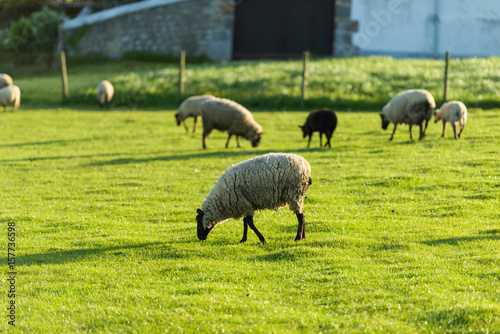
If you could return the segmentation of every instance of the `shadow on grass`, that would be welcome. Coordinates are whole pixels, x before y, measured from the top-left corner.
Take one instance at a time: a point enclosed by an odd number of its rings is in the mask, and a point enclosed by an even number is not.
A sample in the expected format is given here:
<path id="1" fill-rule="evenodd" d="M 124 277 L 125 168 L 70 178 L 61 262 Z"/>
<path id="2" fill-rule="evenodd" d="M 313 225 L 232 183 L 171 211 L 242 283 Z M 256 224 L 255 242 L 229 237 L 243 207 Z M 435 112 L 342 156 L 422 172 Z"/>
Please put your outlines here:
<path id="1" fill-rule="evenodd" d="M 205 152 L 188 154 L 160 156 L 140 159 L 132 158 L 124 158 L 98 162 L 84 165 L 85 166 L 95 166 L 118 165 L 138 163 L 146 163 L 158 161 L 168 161 L 183 160 L 207 158 L 211 158 L 216 157 L 223 158 L 237 156 L 244 156 L 249 155 L 256 156 L 268 153 L 277 152 L 272 150 L 243 150 L 241 151 L 227 151 Z M 290 153 L 313 152 L 328 150 L 324 148 L 301 148 L 303 149 L 291 150 L 287 150 L 279 151 L 282 153 Z"/>
<path id="2" fill-rule="evenodd" d="M 64 144 L 64 145 L 72 143 L 76 143 L 93 141 L 97 139 L 98 138 L 82 138 L 84 139 L 64 140 L 54 140 L 48 141 L 30 142 L 22 143 L 10 144 L 6 144 L 0 145 L 0 147 L 19 147 L 30 146 L 45 145 L 60 144 Z"/>
<path id="3" fill-rule="evenodd" d="M 108 153 L 106 154 L 82 155 L 57 156 L 35 157 L 31 157 L 19 159 L 10 159 L 0 160 L 0 163 L 5 162 L 33 161 L 54 160 L 68 159 L 67 160 L 73 159 L 90 158 L 100 157 L 113 156 L 121 155 L 121 153 Z"/>
<path id="4" fill-rule="evenodd" d="M 146 248 L 151 246 L 162 245 L 164 243 L 156 242 L 149 243 L 146 243 L 134 245 L 128 245 L 99 248 L 92 248 L 76 249 L 61 251 L 55 251 L 39 254 L 21 255 L 16 257 L 16 266 L 23 266 L 40 265 L 49 264 L 61 264 L 71 262 L 75 262 L 83 260 L 88 257 L 99 255 L 109 252 L 114 252 L 113 255 L 118 255 L 125 254 L 120 251 L 131 249 Z"/>
<path id="5" fill-rule="evenodd" d="M 440 239 L 421 242 L 424 244 L 430 246 L 437 246 L 446 244 L 451 245 L 457 245 L 464 242 L 472 242 L 486 240 L 500 240 L 500 236 L 498 232 L 500 230 L 486 230 L 488 231 L 480 232 L 481 236 L 460 237 L 452 238 Z"/>

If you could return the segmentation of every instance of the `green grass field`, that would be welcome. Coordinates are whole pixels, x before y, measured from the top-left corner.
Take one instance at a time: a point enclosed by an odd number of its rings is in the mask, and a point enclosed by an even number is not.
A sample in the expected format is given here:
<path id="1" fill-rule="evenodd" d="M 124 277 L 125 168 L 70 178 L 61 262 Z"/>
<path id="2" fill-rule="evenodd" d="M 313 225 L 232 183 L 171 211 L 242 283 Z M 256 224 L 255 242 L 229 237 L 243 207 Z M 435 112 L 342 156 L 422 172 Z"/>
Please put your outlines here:
<path id="1" fill-rule="evenodd" d="M 338 110 L 378 110 L 391 98 L 398 93 L 409 88 L 422 88 L 431 91 L 439 105 L 442 99 L 443 89 L 444 61 L 428 59 L 394 59 L 386 57 L 312 59 L 310 63 L 306 109 L 328 107 Z M 232 99 L 253 110 L 294 110 L 300 107 L 302 75 L 302 61 L 298 60 L 280 61 L 240 61 L 216 64 L 212 63 L 198 64 L 186 63 L 185 96 L 211 94 Z M 169 63 L 128 61 L 120 62 L 101 62 L 88 65 L 75 64 L 69 59 L 68 64 L 69 90 L 70 96 L 62 107 L 81 108 L 96 108 L 96 86 L 101 80 L 109 79 L 115 87 L 114 106 L 141 110 L 151 108 L 176 108 L 179 103 L 178 88 L 179 64 Z M 451 59 L 448 100 L 461 99 L 468 107 L 483 108 L 500 108 L 500 73 L 500 58 Z M 10 73 L 22 90 L 24 106 L 28 108 L 53 108 L 61 106 L 61 79 L 58 71 L 37 72 L 31 67 L 20 67 L 0 62 L 0 73 Z"/>
<path id="2" fill-rule="evenodd" d="M 56 109 L 24 109 L 15 114 L 0 114 L 1 244 L 3 255 L 7 253 L 9 223 L 15 223 L 16 305 L 16 330 L 7 324 L 8 267 L 3 265 L 0 332 L 35 333 L 369 333 L 500 333 L 500 192 L 499 149 L 500 110 L 470 109 L 462 140 L 453 141 L 451 127 L 443 140 L 440 124 L 430 124 L 425 141 L 410 141 L 407 127 L 399 127 L 393 142 L 388 142 L 390 131 L 382 131 L 377 113 L 341 112 L 331 149 L 320 149 L 317 133 L 309 150 L 297 126 L 305 121 L 307 111 L 253 113 L 265 132 L 260 146 L 254 150 L 246 140 L 238 150 L 234 141 L 224 150 L 226 135 L 215 131 L 207 140 L 208 150 L 202 150 L 200 125 L 195 135 L 174 124 L 174 111 L 108 111 Z M 307 239 L 294 243 L 297 220 L 289 210 L 256 212 L 255 223 L 269 243 L 262 245 L 251 230 L 247 244 L 238 244 L 243 232 L 242 221 L 228 221 L 214 228 L 204 243 L 196 238 L 196 210 L 218 178 L 231 164 L 275 150 L 303 155 L 311 163 L 313 183 L 305 203 Z"/>

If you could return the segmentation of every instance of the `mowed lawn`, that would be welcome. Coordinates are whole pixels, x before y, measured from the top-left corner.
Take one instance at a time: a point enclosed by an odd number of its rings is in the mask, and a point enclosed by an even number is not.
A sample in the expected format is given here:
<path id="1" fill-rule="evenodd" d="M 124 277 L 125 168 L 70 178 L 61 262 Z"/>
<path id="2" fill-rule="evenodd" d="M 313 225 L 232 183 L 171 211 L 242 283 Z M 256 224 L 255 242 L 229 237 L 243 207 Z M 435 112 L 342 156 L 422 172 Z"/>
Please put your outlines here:
<path id="1" fill-rule="evenodd" d="M 1 246 L 6 255 L 8 224 L 16 223 L 16 333 L 330 333 L 500 333 L 500 187 L 499 148 L 500 110 L 471 109 L 462 140 L 453 141 L 451 126 L 445 138 L 441 138 L 441 124 L 430 124 L 425 141 L 409 140 L 408 127 L 399 127 L 393 142 L 388 141 L 392 129 L 381 131 L 379 115 L 373 112 L 341 112 L 331 149 L 320 149 L 316 133 L 309 150 L 297 125 L 303 124 L 308 111 L 254 113 L 254 117 L 264 128 L 263 140 L 256 150 L 244 139 L 239 150 L 233 138 L 228 149 L 224 148 L 226 135 L 215 131 L 207 140 L 208 150 L 201 150 L 201 123 L 194 135 L 175 125 L 174 111 L 136 111 L 20 110 L 17 114 L 0 114 Z M 312 164 L 312 182 L 305 205 L 307 239 L 294 243 L 297 224 L 295 215 L 288 210 L 256 212 L 254 221 L 268 242 L 263 246 L 251 230 L 247 244 L 239 244 L 243 230 L 242 221 L 230 220 L 214 228 L 204 243 L 196 238 L 196 210 L 218 178 L 230 165 L 255 156 L 276 151 L 300 154 Z M 0 307 L 7 314 L 8 269 L 4 259 L 3 290 Z M 0 324 L 0 332 L 14 332 L 4 315 Z"/>

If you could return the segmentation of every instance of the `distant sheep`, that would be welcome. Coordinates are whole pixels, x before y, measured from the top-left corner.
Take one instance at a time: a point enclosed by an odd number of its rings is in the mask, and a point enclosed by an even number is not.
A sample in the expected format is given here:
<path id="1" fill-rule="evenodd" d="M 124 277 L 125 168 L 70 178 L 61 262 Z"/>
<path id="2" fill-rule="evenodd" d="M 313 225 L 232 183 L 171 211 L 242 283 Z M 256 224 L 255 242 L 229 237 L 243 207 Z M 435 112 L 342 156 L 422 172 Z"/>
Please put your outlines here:
<path id="1" fill-rule="evenodd" d="M 11 77 L 7 74 L 0 74 L 0 88 L 4 88 L 2 87 L 13 85 L 13 81 Z"/>
<path id="2" fill-rule="evenodd" d="M 211 132 L 214 129 L 221 131 L 227 131 L 228 137 L 225 148 L 228 148 L 229 141 L 232 135 L 236 135 L 237 147 L 240 147 L 239 135 L 250 141 L 253 147 L 257 147 L 260 143 L 262 132 L 262 128 L 254 119 L 250 111 L 241 105 L 233 101 L 214 97 L 206 100 L 200 105 L 203 124 L 203 129 L 202 146 L 206 149 L 206 138 Z"/>
<path id="3" fill-rule="evenodd" d="M 240 242 L 247 242 L 248 225 L 255 232 L 261 242 L 265 244 L 265 238 L 257 229 L 253 222 L 254 210 L 270 209 L 277 210 L 289 205 L 290 210 L 296 214 L 298 221 L 298 228 L 295 241 L 305 239 L 305 226 L 304 201 L 308 188 L 312 184 L 311 175 L 311 168 L 308 162 L 302 157 L 295 154 L 271 153 L 247 160 L 234 165 L 225 171 L 211 190 L 201 205 L 201 210 L 197 208 L 197 232 L 199 240 L 205 240 L 213 227 L 231 218 L 238 219 L 243 217 L 244 229 L 243 237 Z"/>
<path id="4" fill-rule="evenodd" d="M 114 90 L 113 86 L 109 81 L 105 80 L 99 83 L 97 87 L 97 99 L 99 103 L 100 108 L 101 107 L 105 104 L 109 107 L 114 94 Z"/>
<path id="5" fill-rule="evenodd" d="M 337 123 L 337 118 L 334 112 L 328 109 L 313 110 L 308 116 L 304 125 L 302 126 L 298 125 L 302 130 L 303 134 L 303 138 L 309 137 L 308 144 L 308 148 L 310 147 L 311 137 L 314 132 L 319 131 L 320 137 L 320 147 L 322 147 L 322 135 L 325 134 L 327 141 L 324 147 L 331 147 L 330 140 L 336 127 Z"/>
<path id="6" fill-rule="evenodd" d="M 385 131 L 391 121 L 394 125 L 394 129 L 391 136 L 390 141 L 392 140 L 398 124 L 409 124 L 410 138 L 412 140 L 412 125 L 417 124 L 420 129 L 420 134 L 419 139 L 422 140 L 425 136 L 426 129 L 436 107 L 435 101 L 433 97 L 428 91 L 417 89 L 402 92 L 393 97 L 388 104 L 383 107 L 383 111 L 380 115 L 382 120 L 382 127 Z M 423 122 L 425 119 L 425 128 L 423 128 Z"/>
<path id="7" fill-rule="evenodd" d="M 211 95 L 202 95 L 198 96 L 193 96 L 188 98 L 182 102 L 178 109 L 178 111 L 175 115 L 178 127 L 182 122 L 187 132 L 188 128 L 185 121 L 187 118 L 192 117 L 194 118 L 193 133 L 195 132 L 196 126 L 197 121 L 200 116 L 201 118 L 201 110 L 200 105 L 207 99 L 216 98 Z"/>
<path id="8" fill-rule="evenodd" d="M 0 106 L 4 106 L 4 112 L 6 112 L 6 106 L 12 103 L 13 107 L 12 112 L 16 112 L 20 105 L 21 97 L 21 92 L 18 86 L 14 85 L 11 85 L 0 88 Z"/>
<path id="9" fill-rule="evenodd" d="M 450 101 L 442 105 L 440 109 L 439 109 L 434 112 L 434 116 L 435 124 L 442 119 L 443 127 L 442 137 L 445 137 L 446 122 L 450 122 L 452 126 L 454 133 L 454 138 L 456 139 L 460 138 L 462 132 L 465 125 L 467 121 L 467 108 L 462 102 L 458 101 Z M 457 135 L 456 126 L 457 122 L 460 127 L 460 131 Z"/>

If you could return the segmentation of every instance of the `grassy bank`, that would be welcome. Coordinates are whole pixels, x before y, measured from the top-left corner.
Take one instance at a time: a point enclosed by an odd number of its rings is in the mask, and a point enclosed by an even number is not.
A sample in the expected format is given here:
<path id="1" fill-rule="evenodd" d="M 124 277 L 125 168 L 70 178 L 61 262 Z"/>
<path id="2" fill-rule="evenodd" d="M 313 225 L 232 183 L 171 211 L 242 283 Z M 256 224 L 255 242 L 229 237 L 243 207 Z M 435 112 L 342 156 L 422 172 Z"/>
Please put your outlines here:
<path id="1" fill-rule="evenodd" d="M 399 60 L 385 57 L 372 57 L 368 58 L 314 59 L 310 62 L 307 108 L 329 107 L 338 110 L 377 110 L 400 91 L 412 88 L 421 88 L 429 90 L 439 104 L 442 98 L 444 61 L 440 60 L 416 59 Z M 252 109 L 269 110 L 291 110 L 300 106 L 302 63 L 298 60 L 283 61 L 241 61 L 219 64 L 188 64 L 186 71 L 186 95 L 212 94 L 233 99 Z M 178 88 L 178 64 L 130 61 L 116 62 L 97 62 L 90 65 L 73 64 L 69 61 L 69 75 L 70 97 L 65 106 L 89 108 L 96 106 L 95 89 L 99 80 L 108 79 L 116 86 L 114 105 L 130 108 L 175 108 L 179 105 Z M 458 99 L 470 107 L 492 108 L 500 106 L 500 58 L 466 59 L 452 59 L 451 64 L 449 100 Z M 33 76 L 26 70 L 12 68 L 13 75 L 23 92 L 23 105 L 30 108 L 61 106 L 61 81 L 58 72 L 46 72 Z"/>
<path id="2" fill-rule="evenodd" d="M 260 112 L 253 114 L 266 131 L 260 147 L 252 149 L 247 141 L 242 141 L 243 149 L 223 148 L 227 136 L 214 131 L 207 141 L 208 150 L 201 150 L 200 130 L 193 136 L 174 124 L 174 111 L 118 111 L 25 110 L 0 117 L 0 139 L 1 225 L 5 255 L 8 223 L 15 223 L 17 333 L 164 333 L 308 333 L 331 332 L 366 333 L 494 333 L 500 331 L 500 228 L 498 152 L 499 110 L 471 110 L 462 140 L 441 139 L 441 125 L 430 124 L 425 141 L 409 141 L 408 128 L 400 127 L 393 142 L 388 142 L 390 133 L 381 131 L 378 116 L 371 113 L 338 113 L 339 126 L 332 140 L 332 149 L 319 149 L 317 136 L 308 150 L 297 126 L 305 120 L 306 112 Z M 232 164 L 271 151 L 293 152 L 304 156 L 311 164 L 313 181 L 305 204 L 307 239 L 294 243 L 297 221 L 289 210 L 256 212 L 255 223 L 269 242 L 262 246 L 252 231 L 246 244 L 239 244 L 243 229 L 241 221 L 230 220 L 213 229 L 205 243 L 196 238 L 195 212 L 219 176 Z M 0 333 L 10 330 L 5 317 L 0 323 Z M 5 312 L 9 301 L 5 293 L 0 301 Z M 7 287 L 4 269 L 4 292 Z"/>

